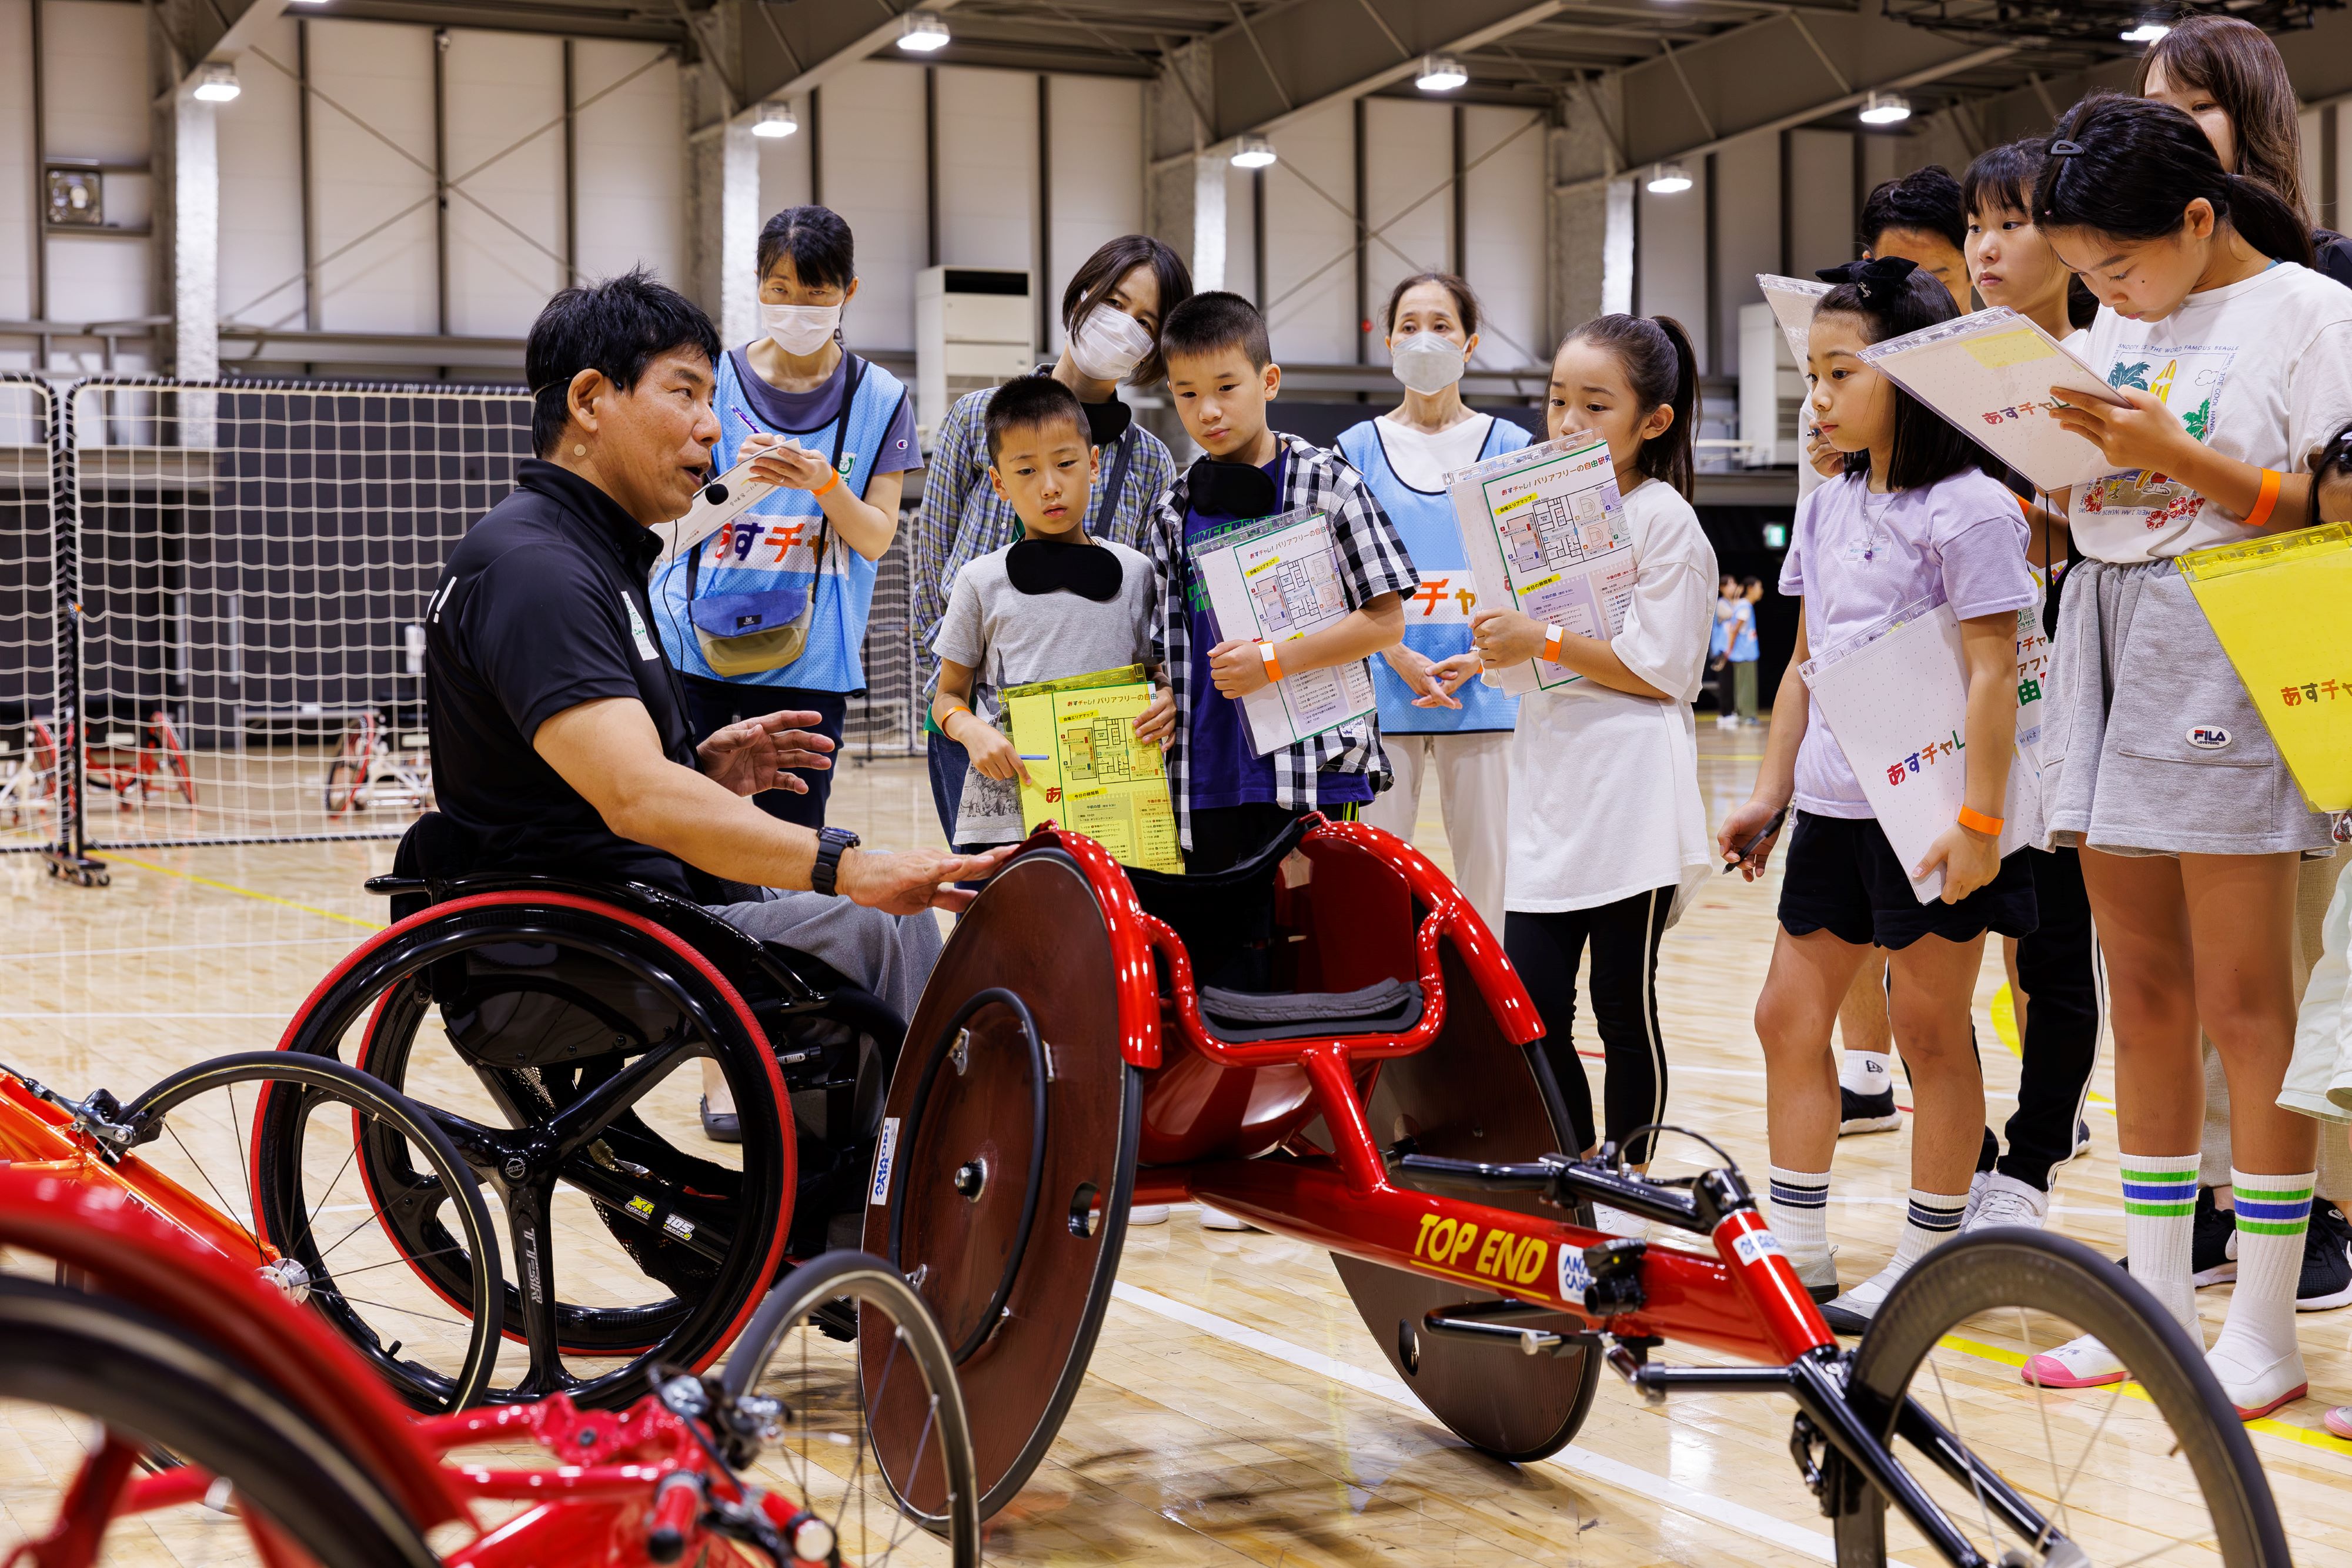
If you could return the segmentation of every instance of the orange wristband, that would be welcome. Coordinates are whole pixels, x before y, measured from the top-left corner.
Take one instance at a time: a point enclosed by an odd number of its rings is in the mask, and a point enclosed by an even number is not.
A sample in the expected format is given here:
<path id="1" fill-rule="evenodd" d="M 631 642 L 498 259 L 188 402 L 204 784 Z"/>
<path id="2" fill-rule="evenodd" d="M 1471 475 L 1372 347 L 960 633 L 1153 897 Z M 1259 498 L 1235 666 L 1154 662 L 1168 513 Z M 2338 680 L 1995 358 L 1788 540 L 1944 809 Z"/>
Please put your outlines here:
<path id="1" fill-rule="evenodd" d="M 838 471 L 835 471 L 830 476 L 826 482 L 811 492 L 812 498 L 820 498 L 841 483 L 841 476 Z"/>
<path id="2" fill-rule="evenodd" d="M 2283 476 L 2278 470 L 2263 469 L 2257 502 L 2243 521 L 2246 527 L 2260 528 L 2266 526 L 2272 517 L 2283 483 Z"/>
<path id="3" fill-rule="evenodd" d="M 1986 816 L 1964 805 L 1958 810 L 1957 819 L 1958 825 L 1987 836 L 1998 838 L 2005 825 L 2005 819 Z"/>
<path id="4" fill-rule="evenodd" d="M 1272 643 L 1262 641 L 1257 645 L 1269 683 L 1279 682 L 1284 676 L 1276 647 Z"/>
<path id="5" fill-rule="evenodd" d="M 1561 663 L 1563 631 L 1557 623 L 1546 625 L 1542 653 L 1544 660 L 1557 664 Z"/>

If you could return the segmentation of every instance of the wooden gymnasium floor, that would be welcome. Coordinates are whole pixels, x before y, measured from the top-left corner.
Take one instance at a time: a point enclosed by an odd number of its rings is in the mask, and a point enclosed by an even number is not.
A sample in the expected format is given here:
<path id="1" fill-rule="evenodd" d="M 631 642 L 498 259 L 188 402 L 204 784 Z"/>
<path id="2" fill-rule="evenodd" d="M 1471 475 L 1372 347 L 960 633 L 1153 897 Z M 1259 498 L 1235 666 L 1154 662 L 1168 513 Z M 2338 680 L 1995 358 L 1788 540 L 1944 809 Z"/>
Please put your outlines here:
<path id="1" fill-rule="evenodd" d="M 1652 1410 L 1609 1375 L 1576 1445 L 1553 1460 L 1516 1470 L 1466 1450 L 1410 1402 L 1351 1309 L 1323 1254 L 1266 1235 L 1205 1232 L 1182 1207 L 1166 1226 L 1130 1231 L 1123 1272 L 1091 1374 L 1051 1457 L 991 1534 L 990 1557 L 1002 1563 L 1791 1563 L 1826 1560 L 1827 1538 L 1785 1455 L 1790 1407 L 1780 1400 L 1684 1397 Z M 124 1093 L 211 1053 L 268 1047 L 310 986 L 383 914 L 359 883 L 390 863 L 390 843 L 140 852 L 113 858 L 113 887 L 89 892 L 50 883 L 32 856 L 0 856 L 0 1058 L 75 1094 L 101 1084 Z M 1660 987 L 1674 1076 L 1671 1115 L 1708 1131 L 1753 1173 L 1764 1167 L 1760 1067 L 1748 1017 L 1770 953 L 1774 884 L 1713 883 L 1665 943 Z M 2351 1311 L 2300 1319 L 2314 1392 L 2254 1433 L 2305 1564 L 2352 1564 L 2352 1533 L 2341 1501 L 2352 1481 L 2352 1448 L 2318 1429 L 2326 1404 L 2352 1401 Z M 1900 1226 L 1907 1138 L 1890 1134 L 1844 1141 L 1832 1223 L 1849 1282 L 1880 1266 Z M 835 792 L 835 818 L 883 844 L 929 841 L 935 828 L 921 763 L 852 766 Z M 2064 1173 L 2053 1223 L 2111 1254 L 2122 1240 L 2108 1072 L 2103 1062 L 2089 1112 L 2095 1151 Z M 2002 1344 L 1982 1344 L 1964 1394 L 1981 1426 L 2023 1433 L 2034 1409 Z M 1994 1117 L 2005 1116 L 2017 1075 L 1999 957 L 1990 951 L 1976 1001 Z M 1762 735 L 1702 727 L 1702 778 L 1714 812 L 1745 796 Z M 33 1435 L 0 1429 L 0 1470 L 17 1472 Z M 1423 801 L 1422 838 L 1443 863 L 1445 854 L 1434 796 Z M 215 1550 L 173 1547 L 153 1562 L 215 1561 Z M 2200 1297 L 2211 1333 L 2228 1293 Z"/>

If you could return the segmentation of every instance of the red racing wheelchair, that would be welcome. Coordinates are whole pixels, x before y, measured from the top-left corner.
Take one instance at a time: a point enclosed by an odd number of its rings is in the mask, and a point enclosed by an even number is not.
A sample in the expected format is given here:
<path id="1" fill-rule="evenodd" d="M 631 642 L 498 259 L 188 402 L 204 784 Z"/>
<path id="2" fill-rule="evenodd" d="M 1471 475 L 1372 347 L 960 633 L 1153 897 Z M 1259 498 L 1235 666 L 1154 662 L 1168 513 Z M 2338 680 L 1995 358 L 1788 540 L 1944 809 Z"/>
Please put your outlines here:
<path id="1" fill-rule="evenodd" d="M 1516 1462 L 1556 1453 L 1585 1421 L 1604 1364 L 1652 1401 L 1677 1391 L 1773 1393 L 1792 1398 L 1791 1470 L 1826 1515 L 1842 1568 L 1921 1549 L 1967 1568 L 2139 1562 L 2187 1544 L 2200 1560 L 2285 1568 L 2286 1540 L 2251 1444 L 2195 1345 L 2140 1287 L 2084 1246 L 2038 1231 L 1989 1230 L 1946 1246 L 1910 1270 L 1853 1350 L 1832 1336 L 1730 1161 L 1685 1177 L 1650 1179 L 1612 1158 L 1565 1154 L 1567 1118 L 1538 1044 L 1544 1028 L 1493 934 L 1431 862 L 1384 832 L 1308 817 L 1248 863 L 1216 876 L 1174 877 L 1120 867 L 1092 840 L 1048 826 L 1031 837 L 961 918 L 911 1024 L 886 1107 L 866 1213 L 865 1245 L 905 1274 L 940 1320 L 971 1410 L 984 1514 L 1009 1501 L 1053 1443 L 1102 1328 L 1132 1203 L 1197 1199 L 1331 1253 L 1341 1284 L 1396 1374 L 1436 1418 L 1476 1449 Z M 2074 1396 L 2018 1384 L 2017 1361 L 2081 1333 L 2095 1333 L 2127 1364 L 2135 1382 Z M 894 1473 L 915 1460 L 913 1412 L 876 1402 L 877 1457 Z M 1642 1218 L 1652 1237 L 1611 1237 L 1590 1226 L 1596 1201 Z M 1652 1354 L 1668 1343 L 1704 1353 L 1706 1364 L 1667 1366 Z M 1997 1442 L 1969 1437 L 2000 1419 Z"/>

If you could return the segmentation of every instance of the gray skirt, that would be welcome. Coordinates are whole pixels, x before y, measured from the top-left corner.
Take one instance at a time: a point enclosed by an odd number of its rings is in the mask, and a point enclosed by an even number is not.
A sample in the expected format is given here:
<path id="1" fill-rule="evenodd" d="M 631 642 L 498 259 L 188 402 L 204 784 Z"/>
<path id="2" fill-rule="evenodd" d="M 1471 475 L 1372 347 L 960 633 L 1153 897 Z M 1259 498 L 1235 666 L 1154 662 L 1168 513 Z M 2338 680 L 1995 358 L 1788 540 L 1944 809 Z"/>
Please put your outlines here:
<path id="1" fill-rule="evenodd" d="M 2076 562 L 2066 582 L 2053 671 L 2057 701 L 2042 740 L 2042 847 L 2087 847 L 2120 854 L 2257 854 L 2324 849 L 2330 844 L 2330 817 L 2309 809 L 2175 560 L 2138 563 Z"/>

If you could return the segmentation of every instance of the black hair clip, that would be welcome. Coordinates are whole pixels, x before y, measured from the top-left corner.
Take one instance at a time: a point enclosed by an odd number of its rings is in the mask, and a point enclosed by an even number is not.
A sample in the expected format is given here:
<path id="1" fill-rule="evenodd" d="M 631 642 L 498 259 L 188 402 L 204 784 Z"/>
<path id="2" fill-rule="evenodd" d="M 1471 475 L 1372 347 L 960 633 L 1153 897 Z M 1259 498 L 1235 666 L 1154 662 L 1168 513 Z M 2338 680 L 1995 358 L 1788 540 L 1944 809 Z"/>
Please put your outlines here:
<path id="1" fill-rule="evenodd" d="M 2081 144 L 2070 140 L 2059 140 L 2051 143 L 2048 149 L 2048 155 L 2054 158 L 2064 158 L 2081 155 L 2086 151 Z"/>
<path id="2" fill-rule="evenodd" d="M 1818 269 L 1816 276 L 1822 280 L 1836 285 L 1853 285 L 1865 300 L 1872 298 L 1874 287 L 1900 287 L 1917 267 L 1916 261 L 1900 257 L 1881 257 L 1846 263 L 1835 267 Z"/>

